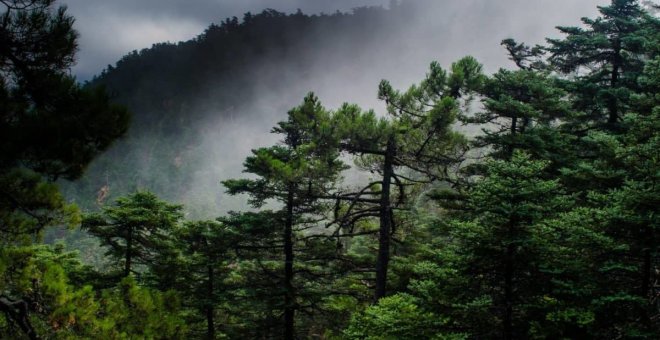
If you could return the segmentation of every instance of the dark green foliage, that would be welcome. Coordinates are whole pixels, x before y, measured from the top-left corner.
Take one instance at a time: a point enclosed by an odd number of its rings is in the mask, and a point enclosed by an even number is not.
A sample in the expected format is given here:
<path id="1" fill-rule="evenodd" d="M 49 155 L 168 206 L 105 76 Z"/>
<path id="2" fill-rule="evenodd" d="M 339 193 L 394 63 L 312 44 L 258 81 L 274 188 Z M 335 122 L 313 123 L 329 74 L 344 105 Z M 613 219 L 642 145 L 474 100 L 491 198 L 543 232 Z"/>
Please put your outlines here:
<path id="1" fill-rule="evenodd" d="M 4 2 L 0 7 L 4 7 L 3 20 L 0 26 L 1 37 L 0 62 L 0 133 L 3 137 L 0 147 L 0 168 L 5 169 L 18 166 L 26 167 L 51 178 L 78 178 L 87 165 L 94 157 L 109 146 L 111 142 L 124 133 L 127 127 L 128 115 L 125 109 L 110 103 L 107 95 L 101 90 L 93 88 L 83 89 L 66 72 L 73 62 L 77 35 L 72 27 L 73 19 L 65 13 L 64 8 L 54 9 L 51 0 L 27 1 L 15 0 Z"/>
<path id="2" fill-rule="evenodd" d="M 0 243 L 5 244 L 19 243 L 28 244 L 41 234 L 44 227 L 56 225 L 65 226 L 75 226 L 80 220 L 80 214 L 77 207 L 67 203 L 55 184 L 47 181 L 39 174 L 31 170 L 14 168 L 2 170 L 0 174 L 0 191 L 2 195 L 0 199 L 0 220 L 3 226 L 0 230 Z"/>
<path id="3" fill-rule="evenodd" d="M 477 148 L 489 147 L 493 157 L 500 158 L 509 158 L 514 149 L 523 149 L 543 159 L 569 156 L 563 154 L 572 137 L 560 134 L 554 126 L 564 119 L 570 117 L 572 113 L 569 102 L 565 98 L 567 93 L 558 87 L 555 80 L 549 77 L 547 73 L 531 70 L 521 70 L 511 71 L 501 69 L 486 81 L 480 92 L 483 97 L 484 111 L 478 113 L 473 117 L 463 117 L 466 122 L 486 125 L 483 129 L 483 134 L 475 137 L 474 143 Z M 556 159 L 557 162 L 564 162 L 566 159 Z"/>
<path id="4" fill-rule="evenodd" d="M 425 310 L 418 305 L 419 301 L 407 294 L 397 294 L 380 299 L 379 304 L 368 307 L 362 312 L 354 316 L 349 327 L 344 333 L 347 339 L 431 339 L 457 340 L 467 338 L 462 334 L 442 334 L 437 331 L 447 320 Z"/>
<path id="5" fill-rule="evenodd" d="M 232 245 L 232 249 L 237 259 L 232 265 L 231 277 L 227 280 L 232 290 L 223 294 L 228 300 L 227 304 L 215 306 L 223 309 L 228 318 L 223 322 L 228 326 L 227 333 L 232 337 L 236 337 L 248 335 L 252 337 L 270 337 L 275 338 L 282 337 L 284 330 L 283 314 L 285 290 L 283 286 L 284 274 L 283 231 L 281 215 L 269 210 L 263 210 L 256 213 L 247 212 L 241 213 L 232 213 L 228 216 L 221 219 L 222 223 L 239 236 Z M 301 329 L 300 322 L 296 319 L 297 328 Z"/>
<path id="6" fill-rule="evenodd" d="M 659 241 L 660 77 L 660 24 L 634 0 L 613 0 L 596 19 L 583 19 L 584 28 L 560 27 L 565 38 L 549 40 L 549 45 L 530 47 L 507 38 L 502 43 L 519 70 L 501 70 L 490 76 L 483 76 L 480 63 L 469 57 L 457 61 L 447 72 L 434 62 L 425 80 L 405 91 L 396 91 L 384 80 L 378 91 L 388 110 L 385 117 L 349 104 L 329 113 L 311 93 L 272 130 L 282 139 L 277 145 L 255 149 L 243 164 L 250 178 L 222 181 L 231 195 L 246 194 L 254 210 L 230 213 L 213 221 L 183 221 L 182 208 L 143 190 L 120 198 L 97 213 L 87 214 L 81 224 L 104 245 L 109 266 L 94 268 L 82 264 L 77 254 L 65 251 L 63 247 L 34 244 L 44 226 L 80 224 L 78 208 L 67 203 L 51 180 L 59 177 L 78 178 L 87 163 L 125 129 L 125 110 L 108 104 L 105 94 L 81 89 L 64 72 L 71 62 L 76 36 L 64 11 L 50 11 L 51 0 L 34 2 L 0 1 L 9 11 L 2 26 L 30 30 L 49 44 L 40 45 L 31 36 L 3 35 L 2 55 L 1 132 L 7 132 L 0 167 L 0 338 L 181 338 L 518 339 L 656 339 L 660 333 Z M 208 49 L 220 62 L 203 59 L 200 67 L 229 74 L 227 79 L 240 80 L 228 66 L 234 52 L 247 59 L 288 46 L 256 35 L 277 23 L 282 29 L 268 34 L 305 43 L 310 36 L 296 30 L 318 20 L 331 27 L 348 16 L 309 17 L 268 12 L 213 26 L 197 40 L 176 46 L 164 44 L 128 57 L 95 81 L 121 84 L 124 70 L 138 71 L 143 60 L 159 61 L 164 54 L 177 57 L 166 62 L 188 62 Z M 131 84 L 133 105 L 148 107 L 161 89 L 183 105 L 156 117 L 140 117 L 139 128 L 167 121 L 153 131 L 168 134 L 187 124 L 183 116 L 186 94 L 177 98 L 178 84 Z M 356 172 L 370 172 L 369 178 L 356 176 L 354 188 L 342 187 L 343 159 L 354 158 Z M 184 79 L 182 93 L 204 83 L 192 72 L 187 75 L 158 73 L 164 79 Z M 457 119 L 483 128 L 471 141 L 452 129 Z M 240 50 L 220 49 L 212 43 L 216 39 Z M 357 10 L 355 17 L 370 16 L 380 10 Z M 41 128 L 57 132 L 55 137 L 37 135 Z M 214 106 L 232 101 L 230 90 Z"/>
<path id="7" fill-rule="evenodd" d="M 631 92 L 637 87 L 636 80 L 643 67 L 643 52 L 650 42 L 641 34 L 645 14 L 636 0 L 613 0 L 610 6 L 600 7 L 601 17 L 595 19 L 583 18 L 583 22 L 588 28 L 572 27 L 558 27 L 559 31 L 567 35 L 565 39 L 549 39 L 551 56 L 548 61 L 562 73 L 579 73 L 577 81 L 569 83 L 568 88 L 575 97 L 576 107 L 597 123 L 607 122 L 612 129 L 620 119 L 623 112 L 629 105 Z"/>
<path id="8" fill-rule="evenodd" d="M 569 36 L 564 40 L 551 40 L 551 47 L 528 47 L 507 39 L 503 42 L 520 71 L 498 71 L 477 90 L 483 96 L 484 112 L 462 120 L 485 125 L 484 134 L 475 138 L 475 145 L 493 160 L 471 164 L 463 169 L 464 178 L 453 189 L 439 188 L 430 196 L 442 203 L 440 209 L 427 213 L 437 222 L 428 224 L 427 214 L 418 217 L 421 233 L 409 233 L 412 242 L 425 242 L 425 237 L 432 237 L 431 244 L 408 248 L 409 258 L 394 259 L 400 278 L 408 277 L 406 289 L 415 296 L 420 316 L 427 312 L 449 317 L 447 323 L 435 323 L 431 328 L 437 334 L 464 333 L 476 338 L 653 338 L 658 332 L 657 291 L 653 283 L 657 270 L 656 221 L 658 193 L 652 184 L 655 180 L 655 146 L 657 117 L 653 115 L 657 95 L 649 95 L 657 85 L 656 62 L 657 20 L 641 12 L 634 1 L 613 1 L 612 6 L 601 8 L 604 18 L 583 20 L 595 31 L 561 28 Z M 360 337 L 378 337 L 379 333 L 402 331 L 406 328 L 390 321 L 391 326 L 376 332 L 362 331 Z M 616 51 L 609 43 L 625 40 L 624 52 Z M 588 66 L 575 77 L 564 73 Z M 552 52 L 549 63 L 543 59 L 544 49 Z M 420 330 L 428 329 L 429 325 L 420 319 Z M 412 271 L 397 267 L 412 263 Z M 362 314 L 352 325 L 364 322 Z"/>
<path id="9" fill-rule="evenodd" d="M 186 338 L 187 328 L 179 314 L 180 310 L 179 300 L 174 293 L 162 293 L 158 291 L 138 286 L 132 278 L 125 279 L 115 288 L 98 291 L 86 283 L 95 273 L 78 261 L 77 254 L 63 251 L 61 246 L 54 247 L 40 245 L 28 247 L 4 247 L 2 254 L 0 272 L 2 279 L 0 285 L 3 316 L 8 318 L 0 320 L 0 336 L 10 338 L 116 338 L 139 337 L 158 339 Z M 23 319 L 21 309 L 26 307 L 30 314 L 28 319 Z M 14 296 L 22 296 L 21 300 L 15 299 Z"/>
<path id="10" fill-rule="evenodd" d="M 564 195 L 557 180 L 543 180 L 543 172 L 549 163 L 541 161 L 532 161 L 528 155 L 516 150 L 510 160 L 491 161 L 485 164 L 486 176 L 466 192 L 468 198 L 461 217 L 447 224 L 448 238 L 458 243 L 451 247 L 452 268 L 461 276 L 460 301 L 468 318 L 474 318 L 474 324 L 480 326 L 469 333 L 490 337 L 521 338 L 530 333 L 530 320 L 544 319 L 543 301 L 551 296 L 546 284 L 553 277 L 543 270 L 548 266 L 544 263 L 546 254 L 551 253 L 552 240 L 547 237 L 552 233 L 544 224 L 546 220 L 568 209 L 572 203 L 570 197 Z M 479 316 L 488 318 L 479 321 Z"/>
<path id="11" fill-rule="evenodd" d="M 4 240 L 14 240 L 21 235 L 34 235 L 47 225 L 67 222 L 75 211 L 65 204 L 56 187 L 48 183 L 53 179 L 64 177 L 69 179 L 78 178 L 91 160 L 125 132 L 129 113 L 123 108 L 109 103 L 108 97 L 100 89 L 83 89 L 68 75 L 67 70 L 72 63 L 76 46 L 76 33 L 72 28 L 73 19 L 65 13 L 64 8 L 54 9 L 50 0 L 30 1 L 3 1 L 3 19 L 0 25 L 1 40 L 0 59 L 0 150 L 1 214 L 4 222 L 11 226 L 0 231 Z"/>
<path id="12" fill-rule="evenodd" d="M 191 319 L 198 323 L 202 321 L 206 323 L 206 336 L 210 339 L 216 338 L 216 322 L 218 310 L 226 311 L 231 308 L 231 303 L 229 291 L 234 288 L 227 282 L 232 271 L 230 265 L 235 262 L 235 256 L 230 252 L 234 247 L 240 235 L 223 224 L 216 221 L 197 221 L 185 223 L 171 234 L 174 240 L 173 246 L 182 254 L 176 263 L 177 269 L 175 273 L 177 282 L 175 286 L 184 298 L 184 305 L 194 308 L 199 312 Z M 228 315 L 219 315 L 223 325 L 227 323 Z M 171 265 L 164 268 L 172 271 Z M 201 332 L 197 333 L 201 336 Z"/>
<path id="13" fill-rule="evenodd" d="M 80 177 L 89 162 L 126 131 L 129 116 L 125 108 L 110 103 L 108 97 L 101 89 L 82 89 L 68 73 L 74 58 L 77 34 L 72 28 L 73 20 L 63 8 L 55 9 L 51 0 L 24 1 L 20 0 L 1 1 L 0 44 L 0 265 L 2 269 L 0 300 L 2 313 L 0 336 L 34 338 L 67 331 L 68 319 L 87 319 L 94 308 L 85 309 L 92 290 L 86 288 L 81 290 L 68 286 L 65 271 L 69 271 L 76 280 L 82 280 L 75 269 L 60 263 L 64 261 L 56 253 L 50 258 L 49 249 L 30 245 L 39 239 L 44 228 L 50 226 L 73 226 L 80 222 L 79 210 L 73 205 L 67 204 L 53 180 L 58 178 L 73 179 Z M 68 314 L 62 311 L 78 309 Z M 85 327 L 85 321 L 81 320 L 81 327 Z"/>
<path id="14" fill-rule="evenodd" d="M 95 330 L 88 333 L 91 337 L 106 338 L 131 338 L 136 337 L 150 339 L 188 339 L 188 328 L 180 314 L 180 301 L 174 292 L 164 293 L 137 285 L 133 277 L 127 277 L 122 279 L 118 286 L 114 289 L 104 291 L 101 299 L 104 309 L 101 314 L 106 316 L 103 320 L 106 327 L 104 334 Z"/>
<path id="15" fill-rule="evenodd" d="M 118 268 L 123 267 L 123 278 L 132 273 L 137 274 L 146 268 L 156 267 L 168 257 L 162 252 L 167 250 L 168 237 L 182 217 L 182 206 L 169 204 L 158 199 L 154 194 L 147 192 L 138 192 L 131 195 L 117 199 L 112 206 L 103 207 L 102 212 L 86 215 L 82 223 L 82 228 L 86 230 L 92 235 L 99 238 L 102 246 L 107 247 L 107 255 L 114 261 L 114 265 Z"/>
<path id="16" fill-rule="evenodd" d="M 314 313 L 324 293 L 318 290 L 315 282 L 329 275 L 333 258 L 334 243 L 324 241 L 323 234 L 316 241 L 311 235 L 319 233 L 327 206 L 322 199 L 330 198 L 339 174 L 345 167 L 338 158 L 339 152 L 336 128 L 328 113 L 313 94 L 309 94 L 301 105 L 289 111 L 287 120 L 279 123 L 272 131 L 283 136 L 281 144 L 272 147 L 253 150 L 253 155 L 247 158 L 244 164 L 246 172 L 256 175 L 257 179 L 228 180 L 223 182 L 231 194 L 246 193 L 250 195 L 250 203 L 255 207 L 262 207 L 270 199 L 283 207 L 276 211 L 265 211 L 261 214 L 236 215 L 226 222 L 237 227 L 239 232 L 245 229 L 249 232 L 260 225 L 267 228 L 258 231 L 265 232 L 264 237 L 246 239 L 239 242 L 239 248 L 264 250 L 246 258 L 256 264 L 263 272 L 255 275 L 265 276 L 266 287 L 263 292 L 252 291 L 257 294 L 268 294 L 268 299 L 279 298 L 268 313 L 273 313 L 273 309 L 283 311 L 283 338 L 292 339 L 303 332 L 294 328 L 296 312 Z M 267 325 L 273 322 L 272 315 L 261 321 Z M 273 335 L 273 328 L 267 332 Z"/>
<path id="17" fill-rule="evenodd" d="M 568 132 L 578 137 L 571 151 L 577 158 L 562 171 L 564 181 L 582 194 L 584 209 L 578 211 L 592 224 L 588 226 L 613 242 L 614 248 L 591 259 L 598 271 L 593 275 L 599 288 L 592 296 L 592 305 L 596 321 L 595 334 L 604 337 L 648 337 L 659 328 L 652 315 L 658 315 L 657 309 L 653 311 L 653 278 L 657 268 L 657 254 L 654 217 L 657 205 L 653 186 L 655 167 L 653 159 L 658 157 L 651 152 L 658 131 L 651 132 L 658 119 L 653 113 L 657 104 L 656 95 L 649 95 L 657 85 L 657 69 L 658 19 L 643 12 L 636 1 L 613 1 L 611 6 L 601 8 L 602 17 L 587 22 L 593 30 L 583 32 L 569 29 L 565 40 L 551 41 L 554 55 L 549 59 L 559 66 L 572 64 L 580 67 L 591 65 L 592 72 L 578 78 L 565 81 L 563 86 L 576 96 L 571 100 L 576 108 L 587 114 L 568 121 Z M 585 134 L 575 130 L 576 126 L 587 126 L 582 118 L 587 117 L 598 123 L 597 113 L 608 112 L 608 123 L 602 128 L 597 124 Z M 579 53 L 569 52 L 571 44 L 581 44 L 585 47 Z M 649 204 L 656 208 L 645 208 Z"/>
<path id="18" fill-rule="evenodd" d="M 364 112 L 354 105 L 345 104 L 333 117 L 339 129 L 340 147 L 344 152 L 358 156 L 356 163 L 359 167 L 378 174 L 379 178 L 354 192 L 343 193 L 336 198 L 346 201 L 346 211 L 335 210 L 338 229 L 335 234 L 342 230 L 349 236 L 355 232 L 355 223 L 378 217 L 378 250 L 375 268 L 376 273 L 374 299 L 378 300 L 386 294 L 388 265 L 391 257 L 390 244 L 396 229 L 404 225 L 405 215 L 397 212 L 410 210 L 412 200 L 408 197 L 415 194 L 413 189 L 440 180 L 449 180 L 451 167 L 461 162 L 466 143 L 462 135 L 450 129 L 460 111 L 460 97 L 480 87 L 482 83 L 481 65 L 474 58 L 466 57 L 453 64 L 449 74 L 436 63 L 432 63 L 426 78 L 421 84 L 412 86 L 405 92 L 395 91 L 387 81 L 382 81 L 379 87 L 379 98 L 386 102 L 389 118 L 377 118 L 373 111 Z M 371 234 L 374 230 L 357 230 L 357 234 Z"/>
<path id="19" fill-rule="evenodd" d="M 659 331 L 660 327 L 656 321 L 659 314 L 656 298 L 657 293 L 658 243 L 658 225 L 657 214 L 659 193 L 656 183 L 658 179 L 658 103 L 657 92 L 651 96 L 647 89 L 636 96 L 637 110 L 623 116 L 622 125 L 625 133 L 615 137 L 601 136 L 601 143 L 608 142 L 605 149 L 612 158 L 608 165 L 607 171 L 616 173 L 622 177 L 621 184 L 605 191 L 595 188 L 590 191 L 590 206 L 602 217 L 596 224 L 605 234 L 617 242 L 618 249 L 602 257 L 599 262 L 601 272 L 608 274 L 601 279 L 606 288 L 595 306 L 604 329 L 610 330 L 606 335 L 617 334 L 647 336 Z M 655 77 L 655 87 L 658 82 L 657 73 L 658 57 L 654 60 L 649 61 L 639 82 L 644 88 L 650 85 L 649 81 Z M 613 312 L 617 314 L 618 324 L 617 330 L 605 326 Z"/>

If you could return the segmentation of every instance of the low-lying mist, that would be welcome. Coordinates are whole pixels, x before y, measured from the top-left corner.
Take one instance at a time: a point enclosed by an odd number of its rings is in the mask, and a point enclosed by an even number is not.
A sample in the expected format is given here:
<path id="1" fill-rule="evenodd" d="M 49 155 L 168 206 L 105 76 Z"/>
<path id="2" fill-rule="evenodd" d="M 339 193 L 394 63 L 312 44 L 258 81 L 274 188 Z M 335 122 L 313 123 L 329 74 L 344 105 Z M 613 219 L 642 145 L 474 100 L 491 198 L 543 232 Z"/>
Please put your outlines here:
<path id="1" fill-rule="evenodd" d="M 377 100 L 377 86 L 381 79 L 389 79 L 396 88 L 404 89 L 422 79 L 431 61 L 438 60 L 444 68 L 465 55 L 472 55 L 482 62 L 487 73 L 491 73 L 502 67 L 513 67 L 499 41 L 510 37 L 529 44 L 543 43 L 545 37 L 557 37 L 556 25 L 578 25 L 581 17 L 593 16 L 605 0 L 509 0 L 505 1 L 467 0 L 418 1 L 405 2 L 382 16 L 360 9 L 354 10 L 353 15 L 344 17 L 345 24 L 318 19 L 318 25 L 308 26 L 318 31 L 300 33 L 301 40 L 289 46 L 287 41 L 273 42 L 277 47 L 250 62 L 248 67 L 225 70 L 242 81 L 235 84 L 242 100 L 221 99 L 227 92 L 226 82 L 214 87 L 215 79 L 205 79 L 203 89 L 186 102 L 184 117 L 188 117 L 185 141 L 177 129 L 166 134 L 132 128 L 128 136 L 93 164 L 81 183 L 64 189 L 84 206 L 84 200 L 95 201 L 101 187 L 108 186 L 112 197 L 137 189 L 149 189 L 166 198 L 187 205 L 189 217 L 206 218 L 218 216 L 230 210 L 246 209 L 245 198 L 225 196 L 220 180 L 244 176 L 241 172 L 243 161 L 253 148 L 277 143 L 277 136 L 269 133 L 277 121 L 285 119 L 287 110 L 299 104 L 307 92 L 314 91 L 328 109 L 335 109 L 346 101 L 382 112 L 384 105 Z M 186 174 L 176 188 L 171 187 L 170 171 L 154 164 L 162 164 Z M 134 112 L 137 122 L 148 109 L 148 104 L 132 105 L 136 100 L 124 100 Z M 174 59 L 160 72 L 175 72 L 179 66 Z M 140 149 L 133 158 L 123 156 L 130 149 Z M 140 97 L 140 93 L 120 94 L 119 98 Z M 122 89 L 110 85 L 110 90 L 121 93 Z M 151 152 L 163 147 L 170 152 Z M 129 163 L 117 168 L 117 163 Z M 207 59 L 199 63 L 213 63 Z"/>

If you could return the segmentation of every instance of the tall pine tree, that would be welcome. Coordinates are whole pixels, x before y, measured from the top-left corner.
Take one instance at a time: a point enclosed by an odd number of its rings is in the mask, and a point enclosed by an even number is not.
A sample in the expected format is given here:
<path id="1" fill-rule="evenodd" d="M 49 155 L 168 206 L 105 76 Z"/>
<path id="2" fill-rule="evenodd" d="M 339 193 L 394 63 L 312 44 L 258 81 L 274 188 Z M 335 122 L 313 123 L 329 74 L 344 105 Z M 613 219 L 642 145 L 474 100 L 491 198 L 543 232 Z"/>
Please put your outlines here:
<path id="1" fill-rule="evenodd" d="M 305 292 L 304 287 L 304 280 L 298 281 L 297 277 L 313 280 L 316 275 L 315 270 L 297 264 L 296 255 L 304 251 L 298 247 L 310 246 L 305 239 L 324 218 L 327 206 L 320 198 L 330 196 L 340 173 L 345 167 L 338 158 L 339 154 L 335 130 L 328 113 L 313 94 L 308 94 L 302 105 L 289 111 L 287 120 L 279 123 L 272 131 L 283 136 L 282 143 L 276 146 L 254 150 L 252 155 L 245 160 L 245 171 L 256 175 L 258 179 L 229 180 L 223 182 L 231 194 L 246 193 L 250 195 L 250 203 L 256 207 L 264 206 L 267 200 L 273 200 L 282 207 L 273 214 L 266 212 L 271 218 L 269 228 L 271 233 L 279 233 L 277 240 L 283 259 L 280 273 L 273 275 L 279 279 L 282 296 L 281 307 L 283 311 L 283 338 L 292 339 L 297 336 L 294 328 L 296 311 L 305 307 L 302 303 Z M 303 258 L 302 264 L 318 263 L 322 265 L 323 260 L 315 260 L 313 254 L 311 258 Z M 312 279 L 304 274 L 310 272 Z"/>

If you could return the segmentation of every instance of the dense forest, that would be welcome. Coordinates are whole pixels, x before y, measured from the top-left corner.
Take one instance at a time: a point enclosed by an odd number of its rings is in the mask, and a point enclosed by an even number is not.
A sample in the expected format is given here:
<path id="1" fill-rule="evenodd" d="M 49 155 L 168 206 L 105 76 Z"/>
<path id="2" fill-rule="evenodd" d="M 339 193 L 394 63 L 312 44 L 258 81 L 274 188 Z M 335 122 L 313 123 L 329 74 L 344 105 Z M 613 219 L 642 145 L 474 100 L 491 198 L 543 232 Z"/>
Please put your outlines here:
<path id="1" fill-rule="evenodd" d="M 397 34 L 386 29 L 388 20 L 408 16 L 405 5 L 326 15 L 283 14 L 271 10 L 211 26 L 196 39 L 178 44 L 162 44 L 128 55 L 87 84 L 80 84 L 69 74 L 78 45 L 72 17 L 53 0 L 0 0 L 0 77 L 0 337 L 10 339 L 254 339 L 657 339 L 660 335 L 660 214 L 660 22 L 655 4 L 633 0 L 615 0 L 575 26 L 557 27 L 561 35 L 535 47 L 506 38 L 501 43 L 513 66 L 488 74 L 478 59 L 468 56 L 447 65 L 431 62 L 425 77 L 406 89 L 398 89 L 384 79 L 374 91 L 385 108 L 379 112 L 348 103 L 330 110 L 310 91 L 295 108 L 285 108 L 271 130 L 275 143 L 254 149 L 243 162 L 243 177 L 214 179 L 226 193 L 244 202 L 233 211 L 213 214 L 204 194 L 190 201 L 186 187 L 199 174 L 186 151 L 199 143 L 201 111 L 213 109 L 230 121 L 235 112 L 249 112 L 254 77 L 266 88 L 293 83 L 268 70 L 296 54 L 303 70 L 316 64 L 305 51 L 330 43 L 328 32 L 376 22 L 383 36 L 344 34 L 335 44 L 376 44 Z M 367 49 L 353 51 L 355 59 L 373 56 Z M 205 207 L 203 215 L 180 203 Z M 63 234 L 72 235 L 64 242 L 51 242 Z"/>

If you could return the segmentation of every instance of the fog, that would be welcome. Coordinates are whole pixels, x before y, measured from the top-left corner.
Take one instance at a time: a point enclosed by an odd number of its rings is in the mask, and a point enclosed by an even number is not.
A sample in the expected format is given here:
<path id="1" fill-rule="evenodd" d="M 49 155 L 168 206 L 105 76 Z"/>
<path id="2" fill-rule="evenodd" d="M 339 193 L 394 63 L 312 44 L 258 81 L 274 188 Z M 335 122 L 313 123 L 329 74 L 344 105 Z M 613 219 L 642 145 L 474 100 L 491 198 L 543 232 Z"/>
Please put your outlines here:
<path id="1" fill-rule="evenodd" d="M 392 22 L 387 32 L 368 32 L 374 36 L 373 41 L 363 46 L 346 46 L 344 36 L 352 32 L 337 32 L 337 39 L 322 50 L 300 51 L 299 57 L 312 61 L 313 67 L 301 71 L 296 60 L 274 60 L 254 67 L 253 100 L 240 107 L 232 107 L 221 113 L 209 109 L 204 103 L 212 93 L 200 96 L 193 110 L 204 113 L 199 122 L 199 144 L 186 151 L 199 161 L 186 192 L 177 199 L 188 206 L 194 217 L 211 217 L 232 210 L 244 208 L 245 199 L 225 197 L 220 180 L 241 176 L 242 162 L 253 148 L 273 144 L 278 138 L 268 133 L 276 122 L 285 118 L 286 110 L 300 103 L 306 92 L 314 91 L 326 107 L 333 109 L 347 101 L 382 112 L 383 106 L 376 98 L 378 82 L 382 79 L 389 79 L 396 88 L 403 89 L 423 78 L 430 62 L 436 59 L 444 68 L 465 55 L 472 55 L 482 62 L 487 73 L 491 73 L 502 67 L 513 67 L 500 43 L 502 39 L 510 37 L 529 44 L 543 43 L 545 37 L 558 37 L 555 25 L 580 25 L 580 17 L 596 17 L 598 6 L 610 2 L 605 0 L 446 0 L 428 1 L 416 0 L 412 14 Z M 390 1 L 307 1 L 297 0 L 275 1 L 145 1 L 135 2 L 125 1 L 103 2 L 92 6 L 93 1 L 68 0 L 70 11 L 77 19 L 77 28 L 81 34 L 81 48 L 79 64 L 74 70 L 81 79 L 100 71 L 102 67 L 132 49 L 144 47 L 159 41 L 174 41 L 191 38 L 212 22 L 219 22 L 227 16 L 242 16 L 242 12 L 270 8 L 290 12 L 300 7 L 305 13 L 333 12 L 337 9 L 345 11 L 360 5 L 386 4 Z M 146 188 L 159 192 L 158 188 Z"/>

